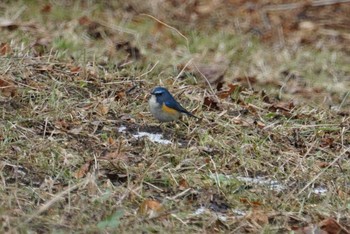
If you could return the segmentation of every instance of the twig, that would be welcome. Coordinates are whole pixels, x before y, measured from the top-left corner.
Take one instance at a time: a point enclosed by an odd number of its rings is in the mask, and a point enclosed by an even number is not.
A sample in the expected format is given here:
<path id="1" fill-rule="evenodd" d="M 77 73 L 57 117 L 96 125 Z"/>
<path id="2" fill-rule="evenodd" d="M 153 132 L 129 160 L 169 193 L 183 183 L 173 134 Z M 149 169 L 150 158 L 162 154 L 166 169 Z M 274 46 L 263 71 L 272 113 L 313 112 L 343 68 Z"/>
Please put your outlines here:
<path id="1" fill-rule="evenodd" d="M 290 3 L 286 4 L 270 5 L 264 7 L 263 10 L 268 11 L 276 11 L 291 10 L 303 7 L 306 4 L 304 3 Z M 311 2 L 311 6 L 316 7 L 330 5 L 342 3 L 346 3 L 350 2 L 350 0 L 316 0 Z"/>
<path id="2" fill-rule="evenodd" d="M 180 197 L 181 197 L 187 193 L 191 190 L 193 189 L 191 188 L 187 188 L 187 189 L 176 195 L 172 197 L 166 197 L 170 200 L 175 200 Z"/>
<path id="3" fill-rule="evenodd" d="M 149 17 L 153 19 L 159 23 L 175 31 L 176 32 L 182 37 L 186 40 L 187 48 L 189 48 L 189 41 L 187 37 L 182 34 L 179 30 L 174 27 L 171 26 L 161 21 L 153 16 L 148 14 L 143 13 L 140 15 L 143 15 Z"/>
<path id="4" fill-rule="evenodd" d="M 42 207 L 25 220 L 25 223 L 29 223 L 32 219 L 38 216 L 42 213 L 49 209 L 49 208 L 57 202 L 63 197 L 67 194 L 79 187 L 87 182 L 87 178 L 79 183 L 76 184 L 57 194 L 50 200 L 41 206 Z"/>
<path id="5" fill-rule="evenodd" d="M 158 60 L 151 69 L 144 73 L 139 76 L 136 77 L 137 79 L 142 77 L 150 73 L 151 72 L 152 72 L 159 62 Z"/>
<path id="6" fill-rule="evenodd" d="M 307 184 L 299 191 L 297 195 L 299 195 L 303 192 L 312 184 L 329 168 L 335 164 L 344 154 L 350 150 L 350 147 L 347 149 L 337 157 L 326 167 L 319 173 Z"/>
<path id="7" fill-rule="evenodd" d="M 176 83 L 178 78 L 181 76 L 184 71 L 189 65 L 192 61 L 193 59 L 192 57 L 185 65 L 180 72 L 175 78 L 173 84 L 175 84 Z"/>
<path id="8" fill-rule="evenodd" d="M 216 100 L 214 101 L 219 102 L 220 102 L 219 98 L 218 98 L 213 89 L 209 81 L 205 75 L 201 72 L 195 63 L 193 63 L 194 66 L 201 76 L 204 78 L 208 85 L 210 90 L 211 91 L 213 96 L 214 96 Z"/>

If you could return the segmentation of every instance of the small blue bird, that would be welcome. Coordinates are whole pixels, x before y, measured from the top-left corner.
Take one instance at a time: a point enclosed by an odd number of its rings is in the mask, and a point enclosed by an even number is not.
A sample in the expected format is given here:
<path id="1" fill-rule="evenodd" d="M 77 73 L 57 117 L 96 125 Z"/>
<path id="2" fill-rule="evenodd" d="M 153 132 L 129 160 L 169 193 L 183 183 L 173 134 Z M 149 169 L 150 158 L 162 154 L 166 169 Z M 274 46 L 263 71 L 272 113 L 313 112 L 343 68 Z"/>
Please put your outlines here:
<path id="1" fill-rule="evenodd" d="M 151 98 L 149 100 L 149 105 L 150 111 L 154 117 L 160 121 L 161 122 L 168 122 L 176 120 L 184 113 L 192 117 L 198 118 L 189 112 L 178 103 L 166 88 L 162 87 L 157 87 L 152 90 L 151 94 Z"/>

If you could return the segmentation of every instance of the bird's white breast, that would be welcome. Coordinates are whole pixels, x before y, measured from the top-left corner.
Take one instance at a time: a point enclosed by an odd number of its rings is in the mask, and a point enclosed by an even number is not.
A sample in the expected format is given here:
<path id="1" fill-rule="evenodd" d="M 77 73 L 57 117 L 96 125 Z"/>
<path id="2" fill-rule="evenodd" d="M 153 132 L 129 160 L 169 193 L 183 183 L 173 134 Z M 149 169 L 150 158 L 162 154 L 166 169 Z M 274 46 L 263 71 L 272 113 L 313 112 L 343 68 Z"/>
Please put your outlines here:
<path id="1" fill-rule="evenodd" d="M 157 102 L 155 94 L 154 96 L 153 94 L 149 100 L 149 105 L 151 112 L 153 112 L 157 109 L 160 109 L 161 107 L 162 106 L 158 103 Z"/>

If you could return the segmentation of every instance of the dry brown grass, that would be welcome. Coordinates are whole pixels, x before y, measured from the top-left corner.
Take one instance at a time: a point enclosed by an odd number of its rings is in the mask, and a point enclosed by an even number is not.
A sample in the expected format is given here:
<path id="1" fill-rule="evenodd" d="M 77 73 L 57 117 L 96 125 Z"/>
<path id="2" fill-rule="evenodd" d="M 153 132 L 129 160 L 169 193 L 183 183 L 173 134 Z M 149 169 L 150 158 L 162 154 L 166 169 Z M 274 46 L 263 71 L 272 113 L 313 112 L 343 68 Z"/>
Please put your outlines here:
<path id="1" fill-rule="evenodd" d="M 323 48 L 302 44 L 302 40 L 281 44 L 280 38 L 265 44 L 248 30 L 249 26 L 238 20 L 247 13 L 233 17 L 224 10 L 227 3 L 222 2 L 217 6 L 190 3 L 179 5 L 174 1 L 148 4 L 135 1 L 128 3 L 67 2 L 51 3 L 19 2 L 1 3 L 0 10 L 10 21 L 0 20 L 1 41 L 0 56 L 0 167 L 1 189 L 0 232 L 126 232 L 165 233 L 231 232 L 276 233 L 335 227 L 345 233 L 350 226 L 350 196 L 349 174 L 350 138 L 349 57 L 346 52 L 335 49 L 327 37 L 322 38 Z M 200 121 L 186 117 L 183 122 L 159 125 L 148 112 L 147 101 L 150 90 L 157 85 L 165 85 L 185 107 L 201 117 Z M 146 137 L 134 137 L 139 132 L 157 133 L 172 143 L 166 145 L 155 142 Z M 226 27 L 232 22 L 236 27 Z M 211 16 L 210 9 L 217 9 Z"/>

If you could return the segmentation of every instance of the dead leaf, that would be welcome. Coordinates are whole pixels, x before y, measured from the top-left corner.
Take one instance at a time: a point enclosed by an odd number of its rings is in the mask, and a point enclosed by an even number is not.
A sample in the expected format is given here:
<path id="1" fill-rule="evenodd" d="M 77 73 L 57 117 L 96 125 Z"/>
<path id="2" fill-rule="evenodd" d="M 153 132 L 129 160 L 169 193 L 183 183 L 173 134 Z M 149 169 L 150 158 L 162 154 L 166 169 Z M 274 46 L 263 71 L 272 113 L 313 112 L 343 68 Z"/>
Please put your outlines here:
<path id="1" fill-rule="evenodd" d="M 262 203 L 258 201 L 253 201 L 246 198 L 240 198 L 240 202 L 242 203 L 251 205 L 253 207 L 258 207 L 262 205 Z"/>
<path id="2" fill-rule="evenodd" d="M 179 182 L 179 190 L 184 190 L 188 188 L 189 188 L 189 184 L 187 182 L 184 178 L 181 178 Z"/>
<path id="3" fill-rule="evenodd" d="M 107 114 L 109 111 L 109 105 L 103 104 L 105 103 L 100 103 L 97 107 L 97 113 L 103 116 Z"/>
<path id="4" fill-rule="evenodd" d="M 214 101 L 213 99 L 209 97 L 206 97 L 205 96 L 204 101 L 203 103 L 205 107 L 209 108 L 209 110 L 218 110 L 220 109 L 218 105 L 218 102 Z"/>
<path id="5" fill-rule="evenodd" d="M 248 213 L 245 217 L 245 218 L 255 226 L 263 226 L 267 224 L 268 224 L 268 219 L 267 212 L 261 209 L 257 208 L 253 208 L 251 212 Z"/>
<path id="6" fill-rule="evenodd" d="M 7 79 L 3 78 L 0 78 L 0 92 L 3 96 L 7 97 L 11 97 L 15 96 L 17 92 L 17 88 L 16 87 L 12 82 Z"/>
<path id="7" fill-rule="evenodd" d="M 93 160 L 91 160 L 89 161 L 84 164 L 75 172 L 74 171 L 74 176 L 77 180 L 78 179 L 85 177 L 85 176 L 90 169 L 93 162 Z"/>
<path id="8" fill-rule="evenodd" d="M 249 87 L 254 84 L 256 84 L 258 80 L 257 79 L 255 76 L 248 76 L 246 77 L 236 77 L 234 80 L 234 81 L 247 86 Z"/>
<path id="9" fill-rule="evenodd" d="M 295 106 L 293 102 L 276 102 L 278 103 L 274 103 L 269 106 L 269 110 L 274 112 L 278 111 L 282 111 L 290 113 Z"/>
<path id="10" fill-rule="evenodd" d="M 164 210 L 163 206 L 159 202 L 155 200 L 148 199 L 144 201 L 143 201 L 139 208 L 138 213 L 149 218 L 154 218 L 159 216 Z"/>
<path id="11" fill-rule="evenodd" d="M 325 219 L 318 224 L 319 227 L 328 234 L 349 234 L 350 232 L 340 225 L 335 219 L 331 218 L 326 218 L 328 219 Z"/>
<path id="12" fill-rule="evenodd" d="M 116 93 L 115 98 L 116 100 L 120 100 L 125 99 L 126 95 L 126 92 L 124 91 L 120 91 Z"/>
<path id="13" fill-rule="evenodd" d="M 349 194 L 345 192 L 341 189 L 338 188 L 336 191 L 337 191 L 337 195 L 340 196 L 338 197 L 344 200 L 348 198 L 349 196 Z"/>
<path id="14" fill-rule="evenodd" d="M 70 68 L 70 72 L 74 74 L 78 74 L 81 68 L 82 67 L 77 66 L 73 66 L 75 67 Z"/>
<path id="15" fill-rule="evenodd" d="M 49 4 L 48 4 L 44 6 L 43 6 L 40 11 L 42 13 L 50 13 L 52 8 L 53 7 Z"/>
<path id="16" fill-rule="evenodd" d="M 222 90 L 219 94 L 218 92 L 218 97 L 222 99 L 224 99 L 228 97 L 238 89 L 240 88 L 240 86 L 236 84 L 228 84 L 229 90 L 223 91 Z"/>
<path id="17" fill-rule="evenodd" d="M 254 122 L 258 128 L 262 129 L 266 126 L 263 122 L 259 121 L 256 121 Z"/>
<path id="18" fill-rule="evenodd" d="M 326 136 L 325 137 L 321 139 L 320 146 L 320 147 L 324 148 L 326 147 L 330 147 L 332 146 L 334 142 L 334 138 Z"/>
<path id="19" fill-rule="evenodd" d="M 108 142 L 109 145 L 114 145 L 116 142 L 114 138 L 110 137 L 108 137 L 107 141 L 108 139 Z"/>
<path id="20" fill-rule="evenodd" d="M 9 44 L 7 43 L 1 43 L 0 46 L 0 55 L 4 56 L 5 55 L 9 54 L 11 52 L 11 48 Z"/>
<path id="21" fill-rule="evenodd" d="M 91 22 L 91 21 L 87 16 L 84 16 L 80 17 L 78 21 L 80 25 L 82 25 L 86 26 L 90 24 Z"/>
<path id="22" fill-rule="evenodd" d="M 317 164 L 320 168 L 324 168 L 328 167 L 330 163 L 326 162 L 318 161 Z"/>
<path id="23" fill-rule="evenodd" d="M 61 119 L 62 120 L 57 120 L 55 123 L 55 128 L 65 130 L 69 130 L 70 128 L 70 126 L 65 120 Z"/>

